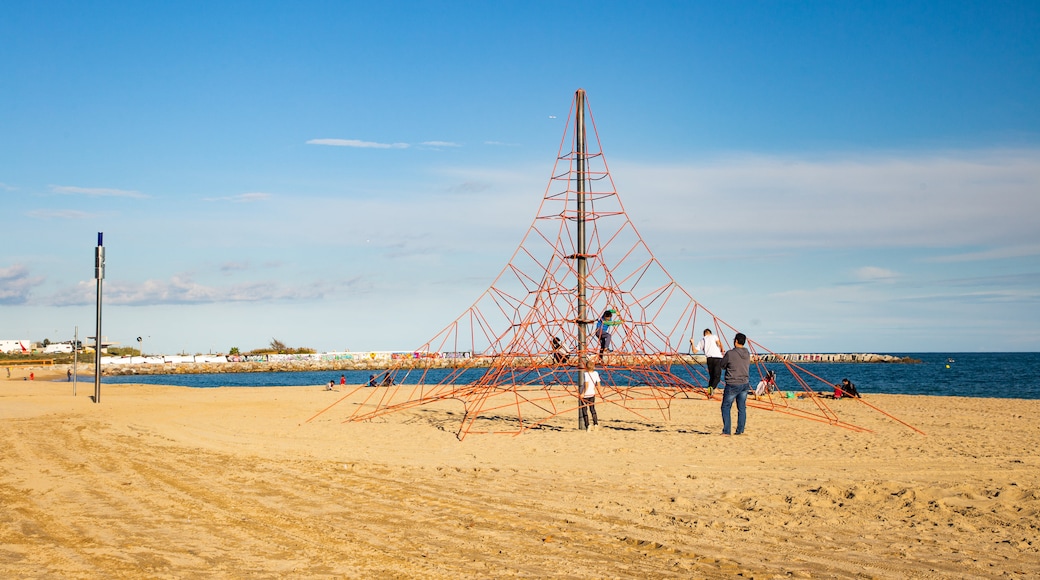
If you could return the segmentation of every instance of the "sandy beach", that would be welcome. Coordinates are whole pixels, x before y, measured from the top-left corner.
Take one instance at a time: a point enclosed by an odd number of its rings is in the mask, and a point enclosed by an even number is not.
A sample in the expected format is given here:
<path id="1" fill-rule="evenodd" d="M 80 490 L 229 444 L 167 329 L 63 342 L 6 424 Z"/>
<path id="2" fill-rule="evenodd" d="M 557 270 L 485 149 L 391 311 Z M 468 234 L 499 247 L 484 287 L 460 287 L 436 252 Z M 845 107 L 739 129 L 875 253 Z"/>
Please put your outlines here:
<path id="1" fill-rule="evenodd" d="M 7 578 L 484 578 L 495 577 L 666 578 L 1021 578 L 1040 577 L 1040 401 L 885 395 L 870 395 L 869 401 L 927 433 L 923 436 L 852 401 L 839 401 L 848 420 L 873 431 L 862 433 L 757 409 L 750 409 L 747 435 L 721 437 L 718 401 L 674 401 L 669 422 L 650 422 L 609 407 L 600 410 L 601 429 L 580 433 L 569 415 L 521 436 L 483 435 L 455 438 L 462 406 L 447 401 L 361 423 L 343 423 L 359 397 L 349 397 L 308 423 L 310 417 L 346 394 L 315 387 L 197 389 L 140 385 L 104 385 L 100 404 L 91 403 L 92 383 L 80 383 L 75 397 L 70 383 L 41 380 L 54 373 L 38 372 L 36 381 L 0 380 L 0 576 Z"/>

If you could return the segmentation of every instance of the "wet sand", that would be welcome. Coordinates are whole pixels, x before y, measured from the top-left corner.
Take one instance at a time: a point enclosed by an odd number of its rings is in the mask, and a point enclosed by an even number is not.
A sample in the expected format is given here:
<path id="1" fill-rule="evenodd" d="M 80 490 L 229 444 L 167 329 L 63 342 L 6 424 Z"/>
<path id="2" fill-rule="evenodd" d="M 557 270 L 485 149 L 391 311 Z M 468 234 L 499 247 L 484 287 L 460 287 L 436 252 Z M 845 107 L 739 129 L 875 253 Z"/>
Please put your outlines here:
<path id="1" fill-rule="evenodd" d="M 576 417 L 559 417 L 544 428 L 519 435 L 474 435 L 456 439 L 462 405 L 445 402 L 393 414 L 367 423 L 342 423 L 360 397 L 351 397 L 307 423 L 307 419 L 345 394 L 314 387 L 197 389 L 140 385 L 103 385 L 101 404 L 91 403 L 92 383 L 80 383 L 75 397 L 70 383 L 44 381 L 38 372 L 36 381 L 0 380 L 0 576 L 12 578 L 359 577 L 419 578 L 556 577 L 585 578 L 855 578 L 1023 578 L 1040 576 L 1040 401 L 884 395 L 868 395 L 871 402 L 927 433 L 923 436 L 852 401 L 838 401 L 845 419 L 874 431 L 863 433 L 751 408 L 745 436 L 721 437 L 718 401 L 675 400 L 669 422 L 647 421 L 608 406 L 599 410 L 601 429 L 590 433 L 576 431 Z"/>

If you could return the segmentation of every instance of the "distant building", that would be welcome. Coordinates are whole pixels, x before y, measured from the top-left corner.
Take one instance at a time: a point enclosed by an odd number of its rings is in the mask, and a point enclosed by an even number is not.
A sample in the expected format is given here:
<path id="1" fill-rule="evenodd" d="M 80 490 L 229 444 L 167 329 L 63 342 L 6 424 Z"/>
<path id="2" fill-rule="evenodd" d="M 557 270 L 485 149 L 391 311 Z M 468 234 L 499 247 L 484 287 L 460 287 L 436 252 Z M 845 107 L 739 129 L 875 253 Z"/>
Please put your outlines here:
<path id="1" fill-rule="evenodd" d="M 21 340 L 4 340 L 0 339 L 0 352 L 5 353 L 16 353 L 29 354 L 32 350 L 32 345 L 31 341 L 27 339 Z"/>
<path id="2" fill-rule="evenodd" d="M 111 342 L 106 340 L 107 337 L 102 337 L 101 346 L 100 350 L 102 354 L 107 354 L 110 347 L 118 345 L 120 342 Z M 96 342 L 95 337 L 91 336 L 86 338 L 91 342 L 87 343 L 83 349 L 84 352 L 95 352 Z"/>
<path id="3" fill-rule="evenodd" d="M 43 354 L 50 354 L 73 353 L 73 345 L 70 343 L 49 343 L 43 350 Z"/>

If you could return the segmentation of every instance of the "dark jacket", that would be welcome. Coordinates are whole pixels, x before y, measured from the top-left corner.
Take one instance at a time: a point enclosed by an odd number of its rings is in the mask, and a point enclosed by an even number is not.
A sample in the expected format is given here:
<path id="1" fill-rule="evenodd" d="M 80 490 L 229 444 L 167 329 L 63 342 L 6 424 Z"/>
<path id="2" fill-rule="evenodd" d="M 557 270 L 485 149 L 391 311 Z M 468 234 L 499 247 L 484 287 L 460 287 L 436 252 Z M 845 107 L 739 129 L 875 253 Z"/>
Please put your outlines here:
<path id="1" fill-rule="evenodd" d="M 722 358 L 722 368 L 725 373 L 725 384 L 729 386 L 736 386 L 749 384 L 750 355 L 748 349 L 741 347 L 736 347 L 727 351 Z"/>

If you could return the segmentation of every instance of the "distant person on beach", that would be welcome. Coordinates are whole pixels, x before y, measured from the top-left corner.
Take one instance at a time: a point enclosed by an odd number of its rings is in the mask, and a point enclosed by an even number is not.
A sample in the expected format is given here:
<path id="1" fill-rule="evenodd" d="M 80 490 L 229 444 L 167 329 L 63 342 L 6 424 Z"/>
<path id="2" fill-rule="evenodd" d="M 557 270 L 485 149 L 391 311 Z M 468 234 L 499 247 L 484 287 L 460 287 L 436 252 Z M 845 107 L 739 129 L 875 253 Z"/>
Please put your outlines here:
<path id="1" fill-rule="evenodd" d="M 594 361 L 590 360 L 586 364 L 586 369 L 584 372 L 584 389 L 580 395 L 579 408 L 579 429 L 583 429 L 587 431 L 592 430 L 598 426 L 598 419 L 594 404 L 598 389 L 601 382 L 598 372 L 595 369 L 595 365 Z M 589 414 L 591 414 L 592 425 L 589 424 Z"/>
<path id="2" fill-rule="evenodd" d="M 836 385 L 834 398 L 841 398 L 842 396 L 846 396 L 854 398 L 861 398 L 855 386 L 848 378 L 844 378 L 840 384 Z"/>
<path id="3" fill-rule="evenodd" d="M 775 372 L 771 370 L 769 370 L 756 387 L 755 392 L 756 398 L 770 393 L 776 391 Z"/>
<path id="4" fill-rule="evenodd" d="M 553 352 L 552 350 L 553 359 L 556 364 L 562 364 L 566 362 L 569 354 L 568 350 L 563 344 L 562 340 L 558 337 L 554 337 L 551 341 Z"/>
<path id="5" fill-rule="evenodd" d="M 717 387 L 721 380 L 723 349 L 720 340 L 712 334 L 711 329 L 704 329 L 702 339 L 693 346 L 695 352 L 703 352 L 706 357 L 707 367 L 709 376 L 708 389 L 708 395 L 710 399 L 713 395 L 713 392 Z"/>
<path id="6" fill-rule="evenodd" d="M 600 355 L 611 351 L 611 340 L 613 327 L 621 323 L 620 318 L 614 319 L 617 312 L 613 307 L 608 307 L 596 324 L 594 335 L 598 338 L 599 342 Z"/>
<path id="7" fill-rule="evenodd" d="M 731 412 L 732 406 L 736 401 L 738 416 L 735 435 L 743 435 L 746 422 L 746 401 L 749 391 L 750 354 L 745 347 L 747 339 L 743 333 L 737 333 L 734 338 L 734 347 L 726 352 L 722 360 L 722 368 L 725 373 L 725 386 L 721 409 L 723 424 L 723 435 L 728 436 L 731 431 Z"/>
<path id="8" fill-rule="evenodd" d="M 372 374 L 370 374 L 368 385 L 370 387 L 375 387 L 377 386 L 376 375 Z"/>
<path id="9" fill-rule="evenodd" d="M 29 380 L 34 380 L 35 378 L 34 372 L 31 372 L 29 376 Z"/>
<path id="10" fill-rule="evenodd" d="M 340 381 L 340 385 L 346 385 L 346 382 L 345 375 L 341 375 Z"/>
<path id="11" fill-rule="evenodd" d="M 382 382 L 382 386 L 392 386 L 394 383 L 394 381 L 390 371 L 386 371 L 384 378 Z"/>
<path id="12" fill-rule="evenodd" d="M 71 369 L 67 369 L 67 382 L 71 382 L 72 378 L 72 373 Z"/>
<path id="13" fill-rule="evenodd" d="M 325 391 L 330 391 L 334 390 L 334 380 L 330 380 L 327 385 Z"/>

